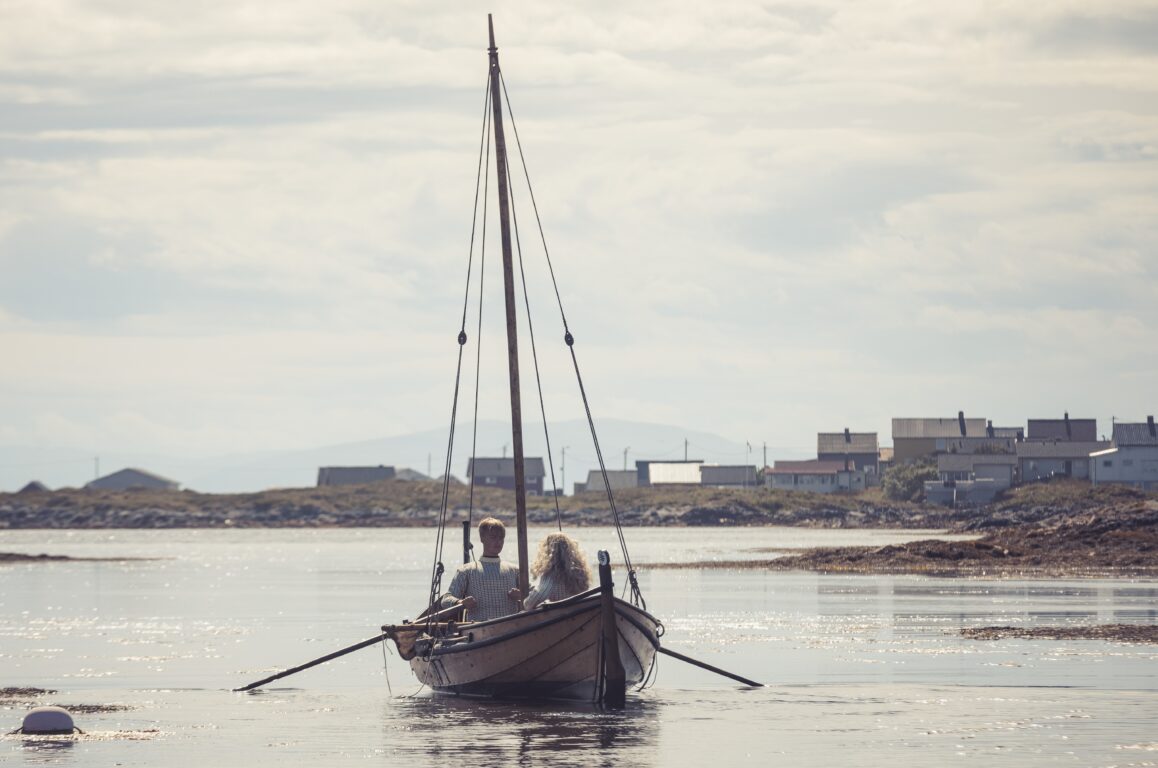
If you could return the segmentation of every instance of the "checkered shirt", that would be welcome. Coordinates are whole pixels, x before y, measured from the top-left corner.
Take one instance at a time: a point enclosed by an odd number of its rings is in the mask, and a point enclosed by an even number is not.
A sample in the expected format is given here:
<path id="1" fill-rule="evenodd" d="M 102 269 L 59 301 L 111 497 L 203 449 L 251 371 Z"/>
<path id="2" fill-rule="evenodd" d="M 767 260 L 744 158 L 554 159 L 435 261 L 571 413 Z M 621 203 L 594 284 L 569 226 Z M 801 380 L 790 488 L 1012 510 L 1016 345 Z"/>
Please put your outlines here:
<path id="1" fill-rule="evenodd" d="M 501 617 L 518 612 L 519 605 L 508 597 L 509 590 L 518 586 L 518 570 L 515 566 L 503 562 L 497 557 L 489 557 L 483 556 L 478 562 L 465 564 L 458 569 L 448 589 L 448 594 L 460 600 L 468 595 L 473 596 L 477 603 L 476 608 L 468 613 L 467 620 L 482 621 Z"/>

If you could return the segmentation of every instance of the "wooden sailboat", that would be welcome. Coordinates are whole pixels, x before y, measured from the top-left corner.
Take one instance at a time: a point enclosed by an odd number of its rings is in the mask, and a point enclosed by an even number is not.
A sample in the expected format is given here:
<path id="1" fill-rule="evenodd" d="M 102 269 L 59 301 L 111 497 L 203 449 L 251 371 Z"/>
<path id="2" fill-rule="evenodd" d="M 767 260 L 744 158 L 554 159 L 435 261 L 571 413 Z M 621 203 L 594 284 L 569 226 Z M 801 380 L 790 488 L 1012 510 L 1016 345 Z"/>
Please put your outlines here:
<path id="1" fill-rule="evenodd" d="M 611 706 L 622 706 L 627 688 L 643 684 L 660 649 L 661 623 L 647 611 L 624 548 L 632 601 L 614 596 L 610 560 L 607 552 L 599 552 L 600 587 L 529 611 L 486 621 L 461 621 L 461 608 L 438 611 L 433 587 L 430 606 L 421 619 L 381 628 L 393 640 L 419 680 L 437 692 L 473 696 L 513 698 L 550 698 L 595 701 Z M 504 132 L 499 62 L 492 21 L 488 17 L 489 37 L 491 124 L 495 151 L 506 312 L 520 590 L 529 594 L 526 496 L 520 392 L 518 344 L 507 154 Z"/>

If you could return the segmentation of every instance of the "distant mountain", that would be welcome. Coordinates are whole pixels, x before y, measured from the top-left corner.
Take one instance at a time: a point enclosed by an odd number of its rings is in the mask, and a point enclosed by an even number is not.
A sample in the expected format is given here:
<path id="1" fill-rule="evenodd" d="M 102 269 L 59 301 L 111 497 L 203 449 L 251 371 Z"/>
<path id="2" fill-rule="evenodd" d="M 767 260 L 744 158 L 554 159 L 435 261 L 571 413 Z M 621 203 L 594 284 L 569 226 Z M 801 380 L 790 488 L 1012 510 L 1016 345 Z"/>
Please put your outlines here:
<path id="1" fill-rule="evenodd" d="M 303 450 L 266 452 L 195 459 L 153 454 L 110 454 L 99 457 L 100 475 L 128 467 L 140 468 L 176 480 L 183 488 L 212 493 L 252 492 L 274 488 L 315 486 L 319 466 L 388 465 L 434 477 L 443 476 L 449 435 L 444 429 L 429 431 Z M 761 465 L 763 458 L 760 448 L 709 433 L 686 430 L 680 427 L 619 420 L 602 420 L 598 425 L 600 446 L 607 469 L 634 468 L 636 460 L 669 460 L 698 459 L 711 463 Z M 0 489 L 14 492 L 35 478 L 51 488 L 66 486 L 80 487 L 97 475 L 96 457 L 79 451 L 0 447 Z M 574 483 L 586 480 L 588 471 L 598 467 L 597 455 L 585 421 L 579 420 L 551 424 L 550 435 L 555 482 L 570 495 Z M 463 479 L 473 443 L 480 457 L 511 456 L 510 425 L 497 421 L 479 422 L 477 439 L 468 425 L 457 430 L 450 475 Z M 525 454 L 547 460 L 542 423 L 524 424 Z"/>

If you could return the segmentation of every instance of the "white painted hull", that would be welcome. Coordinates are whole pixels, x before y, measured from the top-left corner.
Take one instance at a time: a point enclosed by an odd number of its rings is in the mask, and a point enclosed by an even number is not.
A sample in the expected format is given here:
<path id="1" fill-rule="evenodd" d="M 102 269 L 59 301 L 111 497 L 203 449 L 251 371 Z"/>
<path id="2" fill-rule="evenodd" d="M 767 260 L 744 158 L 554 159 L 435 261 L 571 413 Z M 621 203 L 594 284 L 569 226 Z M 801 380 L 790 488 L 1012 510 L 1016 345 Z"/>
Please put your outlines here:
<path id="1" fill-rule="evenodd" d="M 601 692 L 602 615 L 601 596 L 597 593 L 490 621 L 458 624 L 453 635 L 443 638 L 418 637 L 411 665 L 417 678 L 436 692 L 469 696 L 508 698 L 558 699 L 597 701 Z M 619 652 L 628 687 L 642 683 L 650 669 L 659 643 L 660 624 L 653 616 L 617 598 L 615 602 Z"/>

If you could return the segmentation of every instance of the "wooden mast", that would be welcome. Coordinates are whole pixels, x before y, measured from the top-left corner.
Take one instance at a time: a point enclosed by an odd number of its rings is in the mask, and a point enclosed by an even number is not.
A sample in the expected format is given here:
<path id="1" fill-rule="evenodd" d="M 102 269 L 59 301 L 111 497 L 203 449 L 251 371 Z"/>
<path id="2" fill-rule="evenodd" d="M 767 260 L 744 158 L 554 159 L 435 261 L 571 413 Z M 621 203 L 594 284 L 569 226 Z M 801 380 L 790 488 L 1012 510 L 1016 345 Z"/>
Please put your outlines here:
<path id="1" fill-rule="evenodd" d="M 491 100 L 493 108 L 493 124 L 498 182 L 499 206 L 506 314 L 509 376 L 512 422 L 512 436 L 517 524 L 519 575 L 519 587 L 525 599 L 529 591 L 525 469 L 522 428 L 517 333 L 517 324 L 510 221 L 507 160 L 502 118 L 500 71 L 494 33 L 492 16 L 488 13 Z"/>

